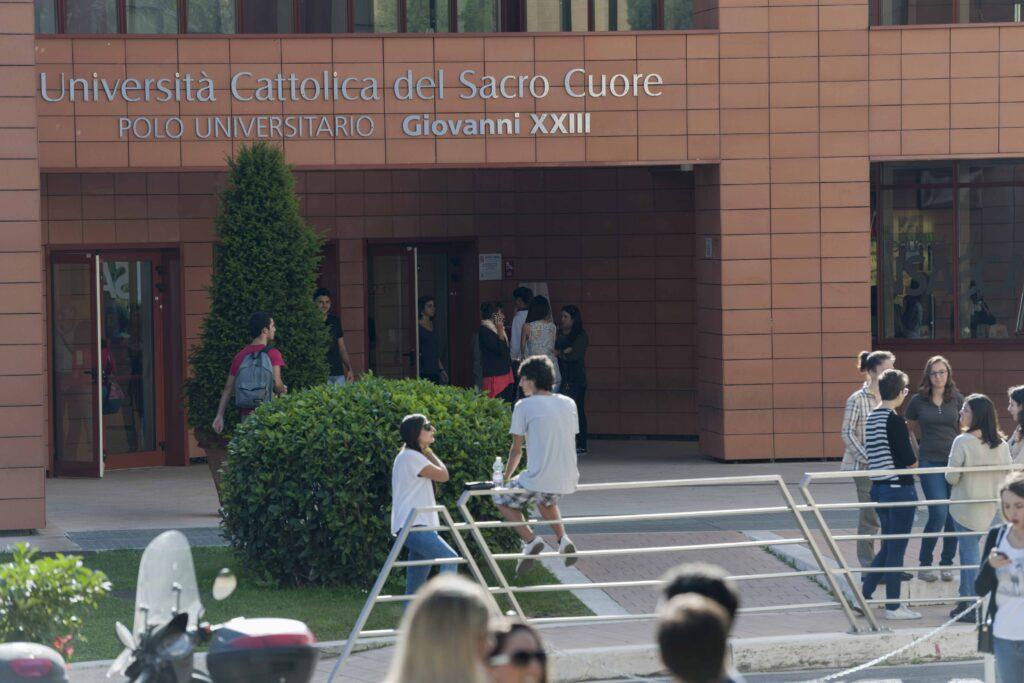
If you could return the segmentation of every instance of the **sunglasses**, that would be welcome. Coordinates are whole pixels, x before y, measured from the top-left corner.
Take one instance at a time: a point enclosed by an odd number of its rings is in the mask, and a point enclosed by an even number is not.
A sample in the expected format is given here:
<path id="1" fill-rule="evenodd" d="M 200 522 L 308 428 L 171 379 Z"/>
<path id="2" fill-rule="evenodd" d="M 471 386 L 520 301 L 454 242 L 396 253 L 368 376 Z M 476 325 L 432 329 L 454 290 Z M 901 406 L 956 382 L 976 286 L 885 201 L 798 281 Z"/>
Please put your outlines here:
<path id="1" fill-rule="evenodd" d="M 510 664 L 519 668 L 526 668 L 534 659 L 542 666 L 546 665 L 547 657 L 545 651 L 517 651 L 507 654 L 503 654 L 497 655 L 489 659 L 490 666 L 501 666 Z"/>
<path id="2" fill-rule="evenodd" d="M 429 423 L 425 423 L 423 427 L 423 430 L 430 432 L 434 432 L 435 431 L 435 427 L 433 424 Z"/>

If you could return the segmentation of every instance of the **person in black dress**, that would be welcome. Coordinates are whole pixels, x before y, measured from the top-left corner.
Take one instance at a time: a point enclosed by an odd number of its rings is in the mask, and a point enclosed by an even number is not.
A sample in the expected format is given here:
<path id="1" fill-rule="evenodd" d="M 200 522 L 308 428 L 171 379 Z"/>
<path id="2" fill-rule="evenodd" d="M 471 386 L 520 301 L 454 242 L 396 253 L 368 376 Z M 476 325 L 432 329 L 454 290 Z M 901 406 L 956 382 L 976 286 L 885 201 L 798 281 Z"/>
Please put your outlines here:
<path id="1" fill-rule="evenodd" d="M 579 421 L 579 432 L 576 437 L 577 453 L 587 453 L 587 434 L 588 426 L 585 408 L 585 401 L 587 386 L 587 379 L 585 365 L 585 357 L 589 341 L 587 333 L 584 329 L 580 309 L 574 305 L 566 305 L 561 310 L 559 330 L 556 346 L 562 382 L 559 392 L 573 399 L 576 404 Z"/>

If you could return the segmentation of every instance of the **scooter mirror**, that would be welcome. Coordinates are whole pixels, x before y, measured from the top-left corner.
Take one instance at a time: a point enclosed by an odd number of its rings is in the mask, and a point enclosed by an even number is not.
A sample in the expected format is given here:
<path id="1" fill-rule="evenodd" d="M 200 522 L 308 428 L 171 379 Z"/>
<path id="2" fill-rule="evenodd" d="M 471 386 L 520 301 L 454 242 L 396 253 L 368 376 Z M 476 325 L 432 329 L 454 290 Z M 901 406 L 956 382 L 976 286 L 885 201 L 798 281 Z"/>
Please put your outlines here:
<path id="1" fill-rule="evenodd" d="M 228 568 L 222 568 L 215 579 L 213 584 L 212 593 L 215 600 L 220 601 L 227 599 L 233 593 L 237 587 L 237 578 Z"/>
<path id="2" fill-rule="evenodd" d="M 136 642 L 134 637 L 130 630 L 125 625 L 120 622 L 116 622 L 115 627 L 116 634 L 119 641 L 124 647 L 130 650 L 136 649 Z"/>

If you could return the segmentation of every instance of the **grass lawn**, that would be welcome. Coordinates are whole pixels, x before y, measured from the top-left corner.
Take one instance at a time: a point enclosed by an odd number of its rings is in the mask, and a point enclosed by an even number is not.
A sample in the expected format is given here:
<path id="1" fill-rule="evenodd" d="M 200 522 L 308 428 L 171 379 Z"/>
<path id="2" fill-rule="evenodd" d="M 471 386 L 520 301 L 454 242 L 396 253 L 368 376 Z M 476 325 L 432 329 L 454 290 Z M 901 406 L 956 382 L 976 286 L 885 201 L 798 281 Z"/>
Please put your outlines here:
<path id="1" fill-rule="evenodd" d="M 304 588 L 282 589 L 264 586 L 247 574 L 229 548 L 194 548 L 193 553 L 198 583 L 206 613 L 205 618 L 215 624 L 236 616 L 257 617 L 284 617 L 302 620 L 311 628 L 320 641 L 339 640 L 347 637 L 367 597 L 367 592 L 356 588 Z M 112 594 L 102 601 L 98 610 L 85 619 L 84 639 L 75 643 L 74 662 L 114 658 L 121 649 L 114 632 L 114 621 L 120 621 L 130 628 L 133 622 L 135 589 L 141 551 L 109 551 L 83 555 L 86 567 L 103 571 L 112 583 Z M 524 611 L 531 617 L 585 615 L 592 613 L 570 592 L 519 594 Z M 216 603 L 209 594 L 213 580 L 221 567 L 228 567 L 239 576 L 238 590 L 225 601 Z M 374 609 L 367 628 L 374 629 L 394 627 L 402 610 L 398 604 L 381 604 Z M 535 585 L 555 582 L 554 576 L 538 564 L 518 585 Z M 404 593 L 404 575 L 392 576 L 385 593 Z M 512 561 L 501 567 L 511 577 Z M 9 557 L 0 556 L 0 562 L 9 561 Z"/>

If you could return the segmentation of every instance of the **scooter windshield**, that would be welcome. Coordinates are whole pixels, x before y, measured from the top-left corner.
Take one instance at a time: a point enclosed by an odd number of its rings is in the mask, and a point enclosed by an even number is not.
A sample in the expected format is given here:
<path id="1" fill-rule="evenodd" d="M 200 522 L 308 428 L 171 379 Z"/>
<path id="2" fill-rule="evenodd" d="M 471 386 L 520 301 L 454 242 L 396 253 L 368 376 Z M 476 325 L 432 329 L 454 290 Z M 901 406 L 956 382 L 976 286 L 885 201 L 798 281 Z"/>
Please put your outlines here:
<path id="1" fill-rule="evenodd" d="M 142 555 L 138 576 L 133 633 L 137 640 L 146 630 L 166 624 L 178 613 L 189 613 L 188 626 L 193 629 L 198 623 L 203 611 L 198 589 L 190 546 L 185 536 L 180 531 L 172 530 L 161 534 L 151 541 Z"/>

